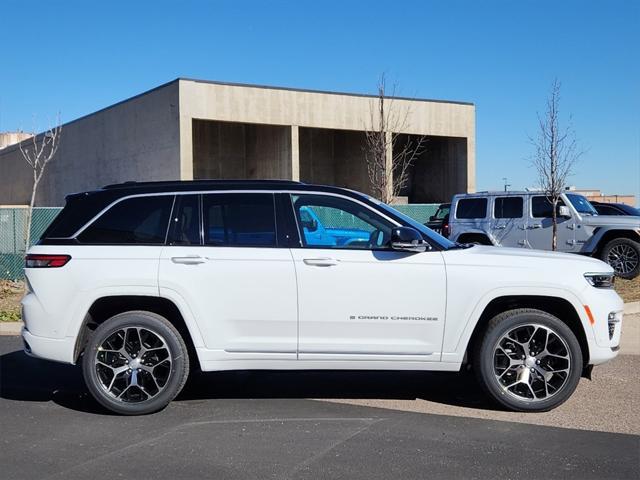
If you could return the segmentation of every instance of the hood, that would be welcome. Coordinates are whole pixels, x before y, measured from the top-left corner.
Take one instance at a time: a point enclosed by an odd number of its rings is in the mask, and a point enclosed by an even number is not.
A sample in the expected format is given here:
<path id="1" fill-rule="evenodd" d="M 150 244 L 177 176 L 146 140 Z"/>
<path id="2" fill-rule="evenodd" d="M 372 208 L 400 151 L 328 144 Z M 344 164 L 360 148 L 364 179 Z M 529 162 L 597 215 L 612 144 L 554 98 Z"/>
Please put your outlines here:
<path id="1" fill-rule="evenodd" d="M 610 227 L 608 226 L 622 227 L 626 229 L 640 229 L 640 217 L 620 215 L 598 215 L 596 216 L 582 215 L 582 224 L 598 227 Z"/>
<path id="2" fill-rule="evenodd" d="M 565 253 L 549 251 L 515 248 L 484 246 L 477 245 L 463 250 L 459 250 L 470 257 L 483 258 L 483 262 L 490 264 L 501 264 L 517 266 L 521 266 L 525 264 L 535 264 L 540 265 L 544 263 L 560 261 L 577 266 L 581 264 L 580 268 L 600 272 L 614 271 L 609 265 L 598 259 L 582 255 L 571 253 Z"/>

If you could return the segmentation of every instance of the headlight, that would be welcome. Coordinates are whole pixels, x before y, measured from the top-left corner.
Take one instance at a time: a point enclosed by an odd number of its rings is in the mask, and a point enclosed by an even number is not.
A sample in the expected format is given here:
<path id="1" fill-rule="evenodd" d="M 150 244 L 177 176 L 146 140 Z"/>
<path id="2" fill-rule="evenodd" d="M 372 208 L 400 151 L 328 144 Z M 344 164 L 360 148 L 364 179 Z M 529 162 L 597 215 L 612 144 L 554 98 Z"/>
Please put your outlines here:
<path id="1" fill-rule="evenodd" d="M 596 288 L 614 288 L 615 277 L 615 273 L 585 273 L 584 276 L 587 281 L 591 285 Z"/>

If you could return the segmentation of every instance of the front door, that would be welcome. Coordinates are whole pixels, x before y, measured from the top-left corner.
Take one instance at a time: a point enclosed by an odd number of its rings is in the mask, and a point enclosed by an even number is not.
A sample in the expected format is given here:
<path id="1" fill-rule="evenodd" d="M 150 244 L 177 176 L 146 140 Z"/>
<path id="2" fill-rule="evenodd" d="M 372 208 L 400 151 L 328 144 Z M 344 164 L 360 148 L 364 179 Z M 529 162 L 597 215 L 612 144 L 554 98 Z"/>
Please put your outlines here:
<path id="1" fill-rule="evenodd" d="M 288 248 L 277 248 L 273 193 L 210 193 L 202 195 L 178 195 L 172 218 L 169 243 L 163 250 L 160 263 L 159 278 L 161 293 L 180 296 L 196 318 L 206 349 L 216 351 L 218 358 L 256 358 L 256 354 L 273 359 L 295 359 L 297 343 L 297 293 L 294 267 Z M 202 229 L 199 219 L 202 215 Z"/>
<path id="2" fill-rule="evenodd" d="M 292 250 L 298 282 L 299 314 L 299 359 L 304 360 L 398 360 L 439 361 L 440 357 L 445 317 L 446 279 L 442 255 L 437 251 L 418 253 L 397 252 L 389 249 L 390 235 L 395 223 L 362 203 L 346 197 L 318 194 L 291 195 L 303 245 Z M 325 233 L 326 241 L 323 245 L 304 224 L 305 212 L 311 213 Z"/>
<path id="3" fill-rule="evenodd" d="M 552 216 L 553 211 L 551 203 L 547 197 L 542 195 L 531 197 L 530 217 L 527 224 L 527 241 L 531 249 L 552 250 L 552 229 L 553 225 Z M 574 235 L 575 223 L 575 219 L 557 216 L 557 250 L 566 252 L 575 251 L 575 239 Z M 559 199 L 558 207 L 565 205 L 563 201 Z"/>

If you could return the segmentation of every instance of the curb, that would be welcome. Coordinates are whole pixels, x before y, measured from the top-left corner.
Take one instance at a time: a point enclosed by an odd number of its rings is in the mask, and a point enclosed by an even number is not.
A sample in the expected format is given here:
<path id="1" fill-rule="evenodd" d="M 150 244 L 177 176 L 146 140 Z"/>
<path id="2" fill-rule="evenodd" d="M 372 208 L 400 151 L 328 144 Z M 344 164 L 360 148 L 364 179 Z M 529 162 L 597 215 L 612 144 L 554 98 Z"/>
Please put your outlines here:
<path id="1" fill-rule="evenodd" d="M 627 315 L 640 314 L 640 301 L 635 302 L 624 303 L 624 314 Z"/>
<path id="2" fill-rule="evenodd" d="M 22 322 L 0 322 L 0 336 L 15 336 L 20 335 L 23 324 Z"/>

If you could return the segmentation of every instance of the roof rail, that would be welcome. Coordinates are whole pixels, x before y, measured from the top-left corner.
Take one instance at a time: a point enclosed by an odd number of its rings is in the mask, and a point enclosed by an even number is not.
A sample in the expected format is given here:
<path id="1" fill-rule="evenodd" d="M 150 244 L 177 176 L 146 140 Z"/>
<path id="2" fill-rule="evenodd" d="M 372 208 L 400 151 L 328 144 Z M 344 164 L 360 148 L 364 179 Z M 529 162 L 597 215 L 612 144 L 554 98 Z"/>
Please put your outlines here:
<path id="1" fill-rule="evenodd" d="M 255 184 L 294 185 L 300 185 L 302 182 L 291 180 L 274 179 L 276 180 L 256 179 L 205 179 L 201 180 L 180 180 L 158 181 L 145 181 L 141 182 L 135 181 L 127 181 L 103 186 L 102 189 L 104 190 L 124 188 L 157 186 L 159 187 L 166 186 L 192 184 L 193 185 L 214 185 L 237 184 L 246 184 L 248 185 Z"/>

